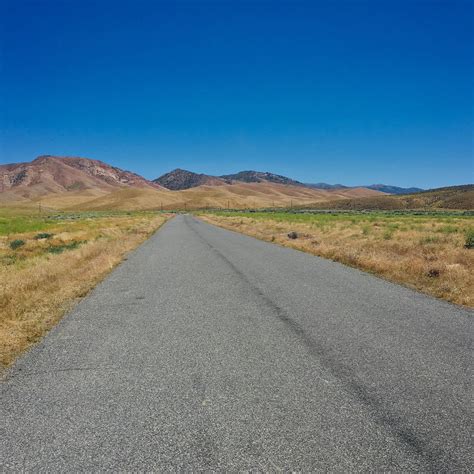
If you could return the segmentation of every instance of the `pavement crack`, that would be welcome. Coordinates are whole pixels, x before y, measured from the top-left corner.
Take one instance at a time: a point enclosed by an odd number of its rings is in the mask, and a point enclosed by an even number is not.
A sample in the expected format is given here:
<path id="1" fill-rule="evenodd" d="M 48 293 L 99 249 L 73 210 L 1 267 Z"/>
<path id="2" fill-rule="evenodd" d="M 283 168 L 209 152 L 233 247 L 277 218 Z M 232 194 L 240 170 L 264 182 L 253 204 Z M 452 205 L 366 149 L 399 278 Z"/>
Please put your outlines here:
<path id="1" fill-rule="evenodd" d="M 135 366 L 94 366 L 74 367 L 58 368 L 53 370 L 25 371 L 20 368 L 13 368 L 10 373 L 5 374 L 4 380 L 7 381 L 7 380 L 19 377 L 32 377 L 42 375 L 53 375 L 58 373 L 77 372 L 111 371 L 118 371 L 135 370 L 156 369 L 156 366 L 149 366 L 137 365 Z"/>

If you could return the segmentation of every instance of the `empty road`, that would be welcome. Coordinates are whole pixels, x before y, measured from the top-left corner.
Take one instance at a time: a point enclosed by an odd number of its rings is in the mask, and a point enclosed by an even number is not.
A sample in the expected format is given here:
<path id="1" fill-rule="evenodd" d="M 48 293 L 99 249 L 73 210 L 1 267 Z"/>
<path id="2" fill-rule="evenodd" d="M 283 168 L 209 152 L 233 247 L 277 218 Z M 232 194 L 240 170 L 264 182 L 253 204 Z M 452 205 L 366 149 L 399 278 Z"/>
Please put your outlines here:
<path id="1" fill-rule="evenodd" d="M 84 300 L 37 346 L 21 358 L 0 384 L 0 470 L 55 471 L 102 470 L 311 471 L 473 471 L 470 456 L 472 311 L 445 303 L 347 267 L 293 250 L 273 245 L 205 224 L 190 216 L 180 215 L 172 220 L 130 256 Z"/>

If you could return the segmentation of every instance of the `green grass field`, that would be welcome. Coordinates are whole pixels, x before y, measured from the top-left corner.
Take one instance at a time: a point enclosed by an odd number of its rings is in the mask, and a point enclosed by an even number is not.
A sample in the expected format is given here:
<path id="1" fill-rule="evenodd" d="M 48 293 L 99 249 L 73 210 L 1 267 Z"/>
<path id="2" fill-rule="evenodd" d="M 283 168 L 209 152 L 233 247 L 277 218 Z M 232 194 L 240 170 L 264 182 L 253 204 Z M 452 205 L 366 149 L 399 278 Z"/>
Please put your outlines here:
<path id="1" fill-rule="evenodd" d="M 305 224 L 323 231 L 329 231 L 336 226 L 358 227 L 364 235 L 374 234 L 373 230 L 377 230 L 376 234 L 386 235 L 386 231 L 393 232 L 398 231 L 403 232 L 411 230 L 416 230 L 432 234 L 469 234 L 474 232 L 474 215 L 462 212 L 431 212 L 427 213 L 417 212 L 382 212 L 378 211 L 370 212 L 295 212 L 268 211 L 260 212 L 216 211 L 209 214 L 221 217 L 246 218 L 258 221 L 266 221 L 270 220 L 274 222 L 285 223 Z"/>

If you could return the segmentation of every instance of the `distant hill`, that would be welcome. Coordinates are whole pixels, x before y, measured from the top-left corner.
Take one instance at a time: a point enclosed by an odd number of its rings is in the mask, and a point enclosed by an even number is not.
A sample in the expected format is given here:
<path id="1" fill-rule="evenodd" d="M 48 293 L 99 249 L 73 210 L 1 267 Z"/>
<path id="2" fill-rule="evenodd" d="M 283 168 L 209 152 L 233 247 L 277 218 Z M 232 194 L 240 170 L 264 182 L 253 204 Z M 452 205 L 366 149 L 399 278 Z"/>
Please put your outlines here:
<path id="1" fill-rule="evenodd" d="M 37 158 L 30 162 L 0 165 L 0 191 L 26 198 L 33 198 L 53 193 L 77 192 L 88 190 L 92 192 L 109 192 L 117 188 L 132 187 L 158 189 L 163 189 L 159 184 L 153 183 L 134 173 L 111 166 L 101 161 L 78 157 L 63 157 L 44 155 Z"/>
<path id="2" fill-rule="evenodd" d="M 333 189 L 347 189 L 350 187 L 339 184 L 335 184 L 333 185 L 325 183 L 305 183 L 305 186 L 315 189 L 322 189 L 326 190 Z"/>
<path id="3" fill-rule="evenodd" d="M 408 188 L 404 188 L 396 186 L 380 184 L 375 184 L 371 185 L 356 186 L 360 188 L 360 187 L 374 190 L 389 194 L 411 194 L 423 191 L 423 189 L 414 187 Z M 355 188 L 339 184 L 335 184 L 333 185 L 325 183 L 305 183 L 305 187 L 306 186 L 316 189 L 346 189 Z"/>
<path id="4" fill-rule="evenodd" d="M 178 168 L 152 181 L 170 190 L 183 190 L 204 185 L 220 185 L 225 184 L 224 180 L 210 175 L 200 174 Z"/>
<path id="5" fill-rule="evenodd" d="M 247 171 L 243 171 L 233 174 L 223 175 L 218 177 L 225 180 L 230 183 L 236 181 L 240 182 L 253 183 L 267 182 L 288 185 L 303 186 L 305 185 L 302 183 L 287 177 L 268 172 L 261 172 L 251 170 Z"/>
<path id="6" fill-rule="evenodd" d="M 474 184 L 440 188 L 423 191 L 412 194 L 396 195 L 382 195 L 324 202 L 317 202 L 308 207 L 319 209 L 370 210 L 426 209 L 424 210 L 447 209 L 474 210 Z"/>
<path id="7" fill-rule="evenodd" d="M 393 194 L 397 195 L 404 194 L 412 194 L 424 191 L 423 189 L 415 187 L 406 188 L 389 185 L 379 184 L 373 184 L 375 185 L 362 186 L 367 188 L 383 192 L 389 194 Z"/>

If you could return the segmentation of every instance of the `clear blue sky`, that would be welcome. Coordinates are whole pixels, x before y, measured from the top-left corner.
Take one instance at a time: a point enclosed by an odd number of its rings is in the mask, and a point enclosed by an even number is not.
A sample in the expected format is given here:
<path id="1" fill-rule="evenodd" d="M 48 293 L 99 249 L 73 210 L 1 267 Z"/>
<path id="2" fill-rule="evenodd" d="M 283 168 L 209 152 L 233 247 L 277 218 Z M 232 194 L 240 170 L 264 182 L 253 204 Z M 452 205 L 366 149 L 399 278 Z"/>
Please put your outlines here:
<path id="1" fill-rule="evenodd" d="M 41 154 L 75 155 L 99 159 L 153 178 L 176 167 L 213 174 L 231 173 L 242 169 L 268 170 L 308 182 L 356 184 L 385 183 L 406 186 L 432 187 L 473 182 L 473 105 L 473 0 L 418 1 L 400 0 L 350 1 L 174 1 L 0 0 L 0 163 L 28 161 Z"/>

